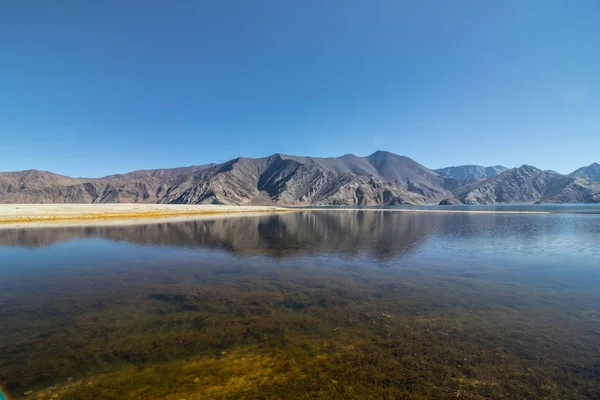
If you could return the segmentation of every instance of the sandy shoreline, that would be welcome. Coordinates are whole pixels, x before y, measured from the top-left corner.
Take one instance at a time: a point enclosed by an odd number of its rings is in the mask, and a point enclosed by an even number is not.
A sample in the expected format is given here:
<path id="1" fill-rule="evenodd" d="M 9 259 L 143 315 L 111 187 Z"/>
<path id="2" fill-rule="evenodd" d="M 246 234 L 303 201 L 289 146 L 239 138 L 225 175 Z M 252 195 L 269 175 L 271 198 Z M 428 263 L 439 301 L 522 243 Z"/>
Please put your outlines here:
<path id="1" fill-rule="evenodd" d="M 289 212 L 295 210 L 272 206 L 240 206 L 206 205 L 139 204 L 120 204 L 0 204 L 0 227 L 61 225 L 78 223 L 93 224 L 105 224 L 117 221 L 124 223 L 128 221 L 141 222 L 148 222 L 166 219 L 187 219 L 191 218 L 239 215 L 254 215 L 268 213 Z"/>

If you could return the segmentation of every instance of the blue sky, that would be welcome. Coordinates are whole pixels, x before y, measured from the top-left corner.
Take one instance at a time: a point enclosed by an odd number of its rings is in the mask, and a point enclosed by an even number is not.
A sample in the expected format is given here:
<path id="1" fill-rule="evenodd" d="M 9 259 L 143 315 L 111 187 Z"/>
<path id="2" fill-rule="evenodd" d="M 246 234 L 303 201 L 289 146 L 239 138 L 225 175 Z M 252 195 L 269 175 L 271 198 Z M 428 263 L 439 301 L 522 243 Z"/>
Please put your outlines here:
<path id="1" fill-rule="evenodd" d="M 525 163 L 566 172 L 600 159 L 600 2 L 595 0 L 561 1 L 545 0 L 401 1 L 397 0 L 207 1 L 152 1 L 4 0 L 0 2 L 0 170 L 41 169 L 74 176 L 99 176 L 145 168 L 171 167 L 224 161 L 237 156 L 258 157 L 278 152 L 298 155 L 335 156 L 350 153 L 365 156 L 380 148 L 410 157 L 431 168 L 470 163 L 518 166 Z"/>

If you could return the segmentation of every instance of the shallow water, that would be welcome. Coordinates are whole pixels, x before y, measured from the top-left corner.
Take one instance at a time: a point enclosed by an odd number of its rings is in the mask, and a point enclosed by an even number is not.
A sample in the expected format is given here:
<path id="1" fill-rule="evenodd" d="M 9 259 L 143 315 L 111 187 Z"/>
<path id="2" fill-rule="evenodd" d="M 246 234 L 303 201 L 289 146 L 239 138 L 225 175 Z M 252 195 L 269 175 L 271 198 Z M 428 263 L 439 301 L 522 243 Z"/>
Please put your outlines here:
<path id="1" fill-rule="evenodd" d="M 456 214 L 373 211 L 310 211 L 277 215 L 115 227 L 83 227 L 0 230 L 0 379 L 17 399 L 32 391 L 26 398 L 105 399 L 339 398 L 440 399 L 449 398 L 600 399 L 600 222 L 599 207 L 527 206 L 526 210 L 553 210 L 551 214 Z"/>

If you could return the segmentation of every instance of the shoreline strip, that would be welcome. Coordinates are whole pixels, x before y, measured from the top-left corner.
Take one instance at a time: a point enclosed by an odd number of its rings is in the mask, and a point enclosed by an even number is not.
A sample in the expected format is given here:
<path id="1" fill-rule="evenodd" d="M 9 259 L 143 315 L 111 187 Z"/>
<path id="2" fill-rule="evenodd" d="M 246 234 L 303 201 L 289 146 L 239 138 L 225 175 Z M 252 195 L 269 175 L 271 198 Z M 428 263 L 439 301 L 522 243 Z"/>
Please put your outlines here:
<path id="1" fill-rule="evenodd" d="M 207 216 L 214 215 L 249 215 L 259 213 L 269 213 L 292 212 L 297 210 L 280 208 L 282 209 L 233 210 L 229 209 L 220 211 L 214 210 L 182 211 L 153 211 L 131 212 L 106 212 L 90 213 L 67 215 L 35 215 L 11 217 L 0 217 L 0 224 L 30 223 L 43 222 L 77 221 L 79 220 L 86 221 L 105 220 L 145 218 L 150 219 L 154 218 L 177 217 Z"/>

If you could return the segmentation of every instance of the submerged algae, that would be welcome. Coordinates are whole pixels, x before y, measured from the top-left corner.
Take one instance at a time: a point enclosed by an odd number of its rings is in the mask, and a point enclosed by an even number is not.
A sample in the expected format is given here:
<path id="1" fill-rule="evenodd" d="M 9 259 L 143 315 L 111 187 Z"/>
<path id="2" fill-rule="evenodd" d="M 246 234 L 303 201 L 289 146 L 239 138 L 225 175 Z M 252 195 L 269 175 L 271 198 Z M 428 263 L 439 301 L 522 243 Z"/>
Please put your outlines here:
<path id="1" fill-rule="evenodd" d="M 391 399 L 462 398 L 585 398 L 600 395 L 598 376 L 593 367 L 597 333 L 592 330 L 597 321 L 578 328 L 579 340 L 568 342 L 574 328 L 567 314 L 540 318 L 540 302 L 531 296 L 523 297 L 518 288 L 492 289 L 473 284 L 475 277 L 441 279 L 406 271 L 398 276 L 326 268 L 252 268 L 241 263 L 227 266 L 228 274 L 222 274 L 223 266 L 181 266 L 171 271 L 167 284 L 162 268 L 146 269 L 144 281 L 135 281 L 134 273 L 106 271 L 107 277 L 60 279 L 61 293 L 49 282 L 48 292 L 29 297 L 27 302 L 0 311 L 0 320 L 12 319 L 15 329 L 2 332 L 3 340 L 0 376 L 19 394 L 32 389 L 36 398 L 85 399 L 234 399 L 387 398 Z M 108 275 L 119 275 L 119 280 L 108 279 Z"/>

